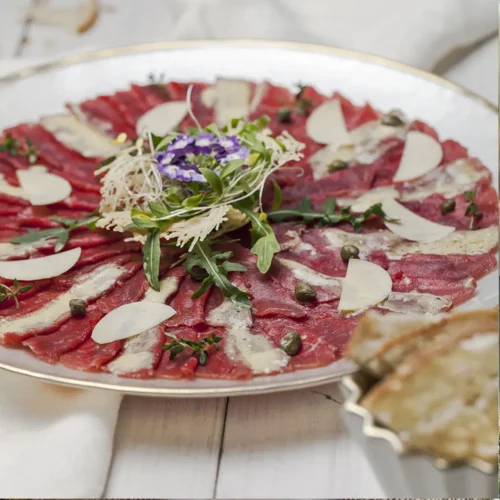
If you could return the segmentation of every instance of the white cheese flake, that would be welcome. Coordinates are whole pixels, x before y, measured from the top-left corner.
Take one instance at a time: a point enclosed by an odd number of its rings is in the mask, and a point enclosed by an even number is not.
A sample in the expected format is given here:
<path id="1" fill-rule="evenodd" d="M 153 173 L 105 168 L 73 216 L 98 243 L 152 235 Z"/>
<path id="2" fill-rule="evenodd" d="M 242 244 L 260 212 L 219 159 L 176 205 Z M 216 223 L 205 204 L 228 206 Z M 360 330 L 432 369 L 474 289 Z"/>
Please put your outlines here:
<path id="1" fill-rule="evenodd" d="M 4 194 L 13 197 L 27 200 L 29 199 L 28 195 L 22 188 L 18 186 L 14 186 L 10 184 L 6 181 L 4 175 L 0 174 L 0 194 Z"/>
<path id="2" fill-rule="evenodd" d="M 144 301 L 126 304 L 115 309 L 102 318 L 93 329 L 92 338 L 97 344 L 103 344 L 135 336 L 145 331 L 155 327 L 175 314 L 175 310 L 171 307 L 163 303 Z"/>
<path id="3" fill-rule="evenodd" d="M 187 114 L 189 107 L 187 101 L 170 101 L 158 105 L 145 113 L 138 119 L 136 126 L 136 130 L 139 137 L 146 137 L 148 132 L 157 136 L 164 137 L 174 130 L 182 121 Z"/>
<path id="4" fill-rule="evenodd" d="M 406 181 L 420 177 L 437 167 L 440 163 L 443 157 L 443 153 L 441 144 L 429 135 L 416 131 L 410 131 L 407 135 L 404 149 L 401 161 L 397 171 L 394 177 L 394 182 L 401 182 Z"/>
<path id="5" fill-rule="evenodd" d="M 215 91 L 214 102 L 216 121 L 217 125 L 222 127 L 235 118 L 246 118 L 250 110 L 251 88 L 249 82 L 243 80 L 225 79 L 218 79 L 215 86 Z"/>
<path id="6" fill-rule="evenodd" d="M 392 288 L 392 279 L 387 271 L 374 263 L 357 259 L 350 259 L 348 265 L 346 276 L 342 281 L 339 305 L 339 310 L 344 313 L 350 313 L 376 306 L 385 300 L 391 292 Z"/>
<path id="7" fill-rule="evenodd" d="M 65 200 L 71 195 L 72 189 L 70 184 L 66 179 L 51 173 L 45 172 L 36 168 L 32 168 L 24 170 L 19 170 L 16 172 L 20 185 L 31 205 L 36 206 L 43 206 L 53 204 Z"/>
<path id="8" fill-rule="evenodd" d="M 347 129 L 340 101 L 337 98 L 332 100 L 326 101 L 312 111 L 307 120 L 306 125 L 306 131 L 309 137 L 318 143 L 329 145 L 331 149 L 335 149 L 342 145 L 351 144 L 351 139 Z"/>
<path id="9" fill-rule="evenodd" d="M 62 143 L 70 148 L 80 152 L 83 156 L 90 157 L 106 157 L 114 155 L 120 151 L 120 147 L 113 143 L 113 141 L 99 130 L 82 121 L 73 114 L 62 114 L 46 116 L 41 119 L 41 124 L 48 130 Z"/>
<path id="10" fill-rule="evenodd" d="M 398 220 L 400 223 L 395 223 L 384 221 L 385 226 L 393 232 L 401 237 L 411 241 L 424 242 L 431 242 L 439 240 L 449 235 L 456 230 L 454 227 L 439 224 L 428 220 L 412 212 L 396 201 L 391 199 L 387 199 L 382 204 L 383 209 L 388 218 Z"/>
<path id="11" fill-rule="evenodd" d="M 74 249 L 44 257 L 22 260 L 0 261 L 0 277 L 13 280 L 17 279 L 21 281 L 33 281 L 51 278 L 63 274 L 69 270 L 76 264 L 80 257 L 81 253 L 81 248 L 74 248 Z"/>

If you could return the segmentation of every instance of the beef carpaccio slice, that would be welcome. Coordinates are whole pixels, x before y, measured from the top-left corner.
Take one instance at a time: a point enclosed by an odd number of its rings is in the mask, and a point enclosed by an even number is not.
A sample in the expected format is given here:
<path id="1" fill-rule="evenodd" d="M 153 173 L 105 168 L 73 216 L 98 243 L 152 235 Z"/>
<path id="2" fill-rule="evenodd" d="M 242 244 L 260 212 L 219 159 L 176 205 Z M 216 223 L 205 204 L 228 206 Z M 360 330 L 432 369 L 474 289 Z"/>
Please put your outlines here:
<path id="1" fill-rule="evenodd" d="M 186 274 L 182 265 L 169 269 L 180 253 L 166 250 L 161 276 L 175 284 L 163 298 L 178 312 L 170 320 L 132 338 L 99 345 L 91 339 L 92 330 L 102 317 L 119 306 L 148 298 L 148 285 L 142 270 L 141 246 L 119 233 L 78 229 L 71 234 L 66 249 L 81 247 L 82 253 L 78 264 L 65 275 L 32 283 L 29 291 L 19 295 L 19 310 L 10 298 L 0 304 L 0 344 L 26 349 L 41 360 L 79 370 L 107 372 L 110 377 L 177 379 L 194 378 L 250 379 L 255 376 L 323 366 L 343 357 L 343 348 L 362 314 L 346 317 L 337 311 L 342 281 L 348 266 L 341 256 L 341 247 L 346 244 L 357 245 L 361 257 L 387 269 L 393 281 L 392 293 L 379 311 L 438 313 L 473 298 L 479 280 L 497 267 L 498 196 L 488 169 L 455 140 L 439 138 L 434 128 L 420 121 L 404 121 L 400 127 L 381 127 L 382 112 L 368 104 L 356 105 L 339 93 L 324 96 L 308 85 L 299 92 L 266 82 L 250 85 L 249 119 L 268 115 L 273 134 L 288 132 L 304 144 L 304 158 L 275 173 L 272 178 L 282 187 L 283 207 L 295 207 L 307 196 L 318 210 L 328 197 L 335 197 L 340 207 L 355 206 L 362 198 L 391 188 L 403 206 L 429 220 L 456 228 L 451 236 L 434 243 L 414 243 L 399 237 L 387 229 L 379 218 L 369 220 L 358 235 L 349 224 L 324 227 L 293 222 L 273 223 L 273 228 L 282 249 L 265 276 L 256 267 L 256 256 L 240 243 L 220 244 L 218 250 L 233 253 L 231 260 L 246 266 L 247 272 L 233 272 L 228 276 L 233 284 L 247 292 L 254 308 L 240 311 L 216 287 L 196 300 L 191 297 L 201 284 Z M 39 151 L 38 163 L 70 182 L 73 194 L 62 202 L 46 207 L 32 207 L 21 194 L 15 171 L 31 168 L 25 156 L 0 151 L 0 260 L 34 258 L 54 253 L 54 241 L 14 246 L 8 240 L 29 230 L 60 227 L 51 217 L 84 218 L 100 205 L 99 180 L 93 173 L 103 158 L 85 156 L 62 142 L 40 124 L 19 124 L 4 131 L 22 144 L 29 140 Z M 137 122 L 144 113 L 168 101 L 185 100 L 190 83 L 154 82 L 147 85 L 132 84 L 130 88 L 67 106 L 77 118 L 112 139 L 122 132 L 135 139 Z M 329 99 L 338 99 L 354 146 L 346 161 L 347 168 L 331 172 L 326 167 L 329 151 L 308 136 L 306 125 L 310 112 Z M 419 178 L 404 182 L 392 182 L 404 150 L 406 134 L 415 130 L 439 140 L 444 154 L 440 165 Z M 188 349 L 173 358 L 163 348 L 167 340 L 166 333 L 191 341 L 201 341 L 212 333 L 222 338 L 217 348 L 211 345 L 205 364 Z M 191 96 L 193 113 L 204 127 L 218 118 L 208 95 L 211 85 L 194 81 Z M 289 358 L 279 349 L 281 339 L 289 332 L 298 332 L 303 342 L 298 354 Z M 87 299 L 87 312 L 84 318 L 71 317 L 67 305 L 76 288 Z M 314 283 L 318 294 L 313 302 L 299 303 L 293 294 L 297 281 Z M 473 191 L 480 215 L 471 231 L 465 191 Z M 454 200 L 456 210 L 442 214 L 441 206 L 445 200 Z M 188 115 L 178 127 L 182 132 L 197 124 Z M 272 189 L 264 191 L 265 207 L 272 205 Z M 263 368 L 258 356 L 271 359 L 272 363 Z M 0 285 L 10 286 L 12 281 L 0 279 Z M 288 108 L 289 115 L 283 120 L 283 108 Z"/>

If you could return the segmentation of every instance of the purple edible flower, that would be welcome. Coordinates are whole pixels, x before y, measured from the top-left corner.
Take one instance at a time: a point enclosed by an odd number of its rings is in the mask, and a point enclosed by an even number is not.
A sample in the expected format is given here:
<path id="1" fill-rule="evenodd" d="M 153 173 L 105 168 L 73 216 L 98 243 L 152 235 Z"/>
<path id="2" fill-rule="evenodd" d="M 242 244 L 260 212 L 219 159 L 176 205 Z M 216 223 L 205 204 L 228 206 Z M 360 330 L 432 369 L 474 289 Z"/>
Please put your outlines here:
<path id="1" fill-rule="evenodd" d="M 203 183 L 207 182 L 196 164 L 198 156 L 210 156 L 216 159 L 220 166 L 224 166 L 231 161 L 237 159 L 243 160 L 247 158 L 250 152 L 248 148 L 242 146 L 239 138 L 235 136 L 227 136 L 217 137 L 210 133 L 203 132 L 196 137 L 182 134 L 177 136 L 167 147 L 165 152 L 159 151 L 154 155 L 158 165 L 158 171 L 170 179 L 185 182 L 198 182 Z M 213 170 L 220 176 L 220 168 L 217 167 Z"/>

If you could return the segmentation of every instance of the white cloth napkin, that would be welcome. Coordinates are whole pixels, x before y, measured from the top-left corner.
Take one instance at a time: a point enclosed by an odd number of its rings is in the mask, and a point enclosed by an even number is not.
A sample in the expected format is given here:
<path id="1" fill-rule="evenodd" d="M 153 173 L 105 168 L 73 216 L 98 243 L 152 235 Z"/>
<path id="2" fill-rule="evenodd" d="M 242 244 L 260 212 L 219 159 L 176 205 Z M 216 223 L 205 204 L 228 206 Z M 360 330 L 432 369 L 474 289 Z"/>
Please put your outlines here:
<path id="1" fill-rule="evenodd" d="M 148 11 L 149 0 L 141 2 L 139 18 L 137 2 L 133 0 L 107 0 L 107 4 L 122 12 L 136 26 L 132 31 L 114 23 L 112 15 L 105 14 L 85 37 L 69 39 L 64 50 L 82 50 L 169 39 L 200 38 L 255 38 L 284 39 L 332 45 L 380 55 L 430 70 L 455 48 L 472 44 L 497 32 L 497 3 L 493 0 L 422 0 L 415 2 L 396 0 L 230 0 L 166 0 L 160 16 Z M 106 392 L 91 392 L 53 387 L 22 377 L 1 372 L 0 377 L 0 497 L 96 498 L 103 494 L 112 452 L 113 436 L 121 399 L 119 395 Z M 488 75 L 496 65 L 496 50 L 491 42 L 482 52 L 481 64 L 473 54 L 464 63 L 464 69 L 454 68 L 448 73 L 454 81 L 470 83 L 474 90 L 481 91 L 481 79 L 476 76 L 487 67 Z M 0 61 L 0 73 L 7 73 L 40 60 Z M 487 97 L 493 97 L 493 89 L 490 85 Z M 47 56 L 41 49 L 37 56 Z M 496 71 L 491 81 L 496 83 Z"/>

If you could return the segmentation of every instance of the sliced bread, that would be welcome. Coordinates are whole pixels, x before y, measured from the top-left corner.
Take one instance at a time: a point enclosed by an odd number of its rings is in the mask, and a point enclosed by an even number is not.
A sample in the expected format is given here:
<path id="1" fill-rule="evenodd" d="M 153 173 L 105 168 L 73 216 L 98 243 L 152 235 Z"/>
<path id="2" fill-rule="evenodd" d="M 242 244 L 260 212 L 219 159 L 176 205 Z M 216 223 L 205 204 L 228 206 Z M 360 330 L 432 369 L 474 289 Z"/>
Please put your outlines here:
<path id="1" fill-rule="evenodd" d="M 372 413 L 376 421 L 397 433 L 408 449 L 423 451 L 453 461 L 475 458 L 493 463 L 497 461 L 498 446 L 498 331 L 496 326 L 490 331 L 465 329 L 459 333 L 444 335 L 441 342 L 412 353 L 389 375 L 373 387 L 361 401 L 361 405 Z"/>

